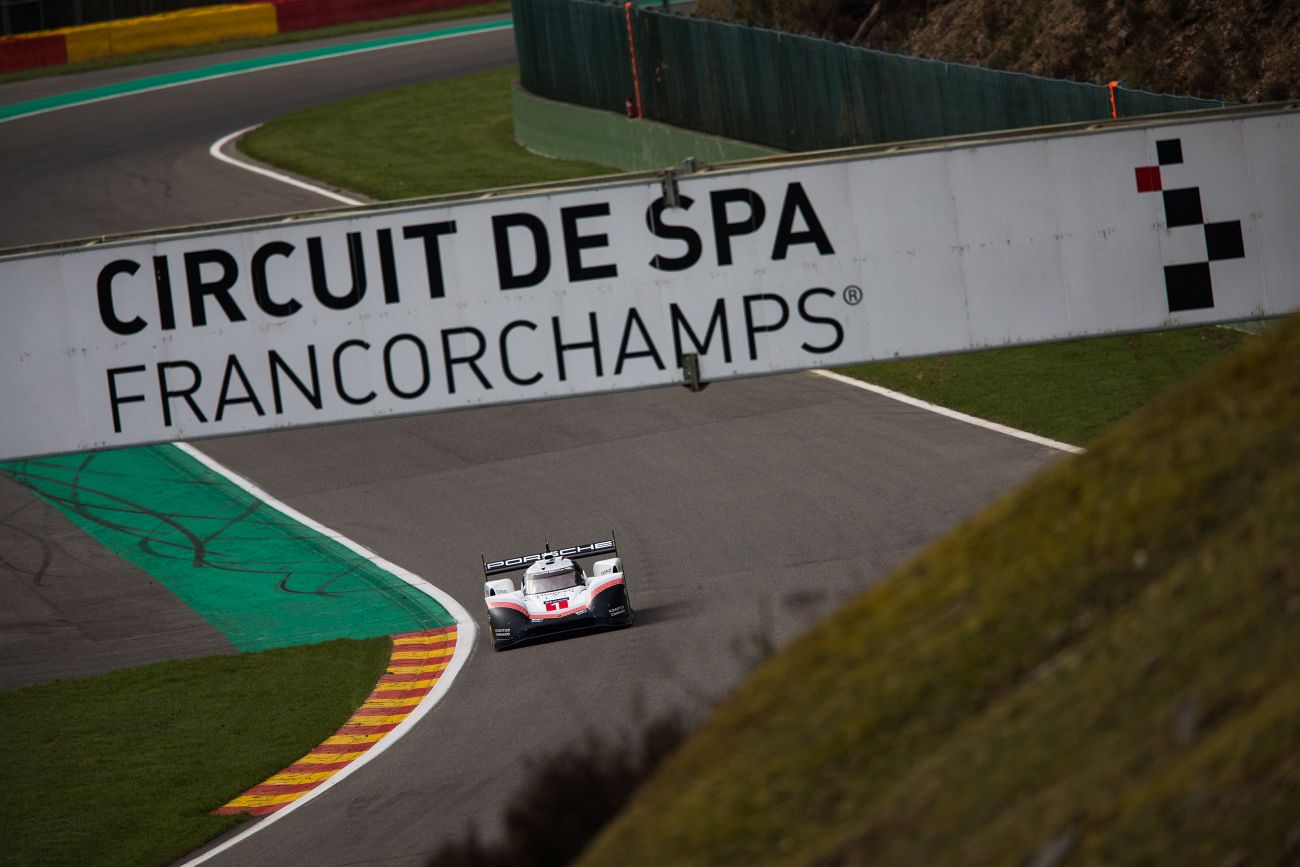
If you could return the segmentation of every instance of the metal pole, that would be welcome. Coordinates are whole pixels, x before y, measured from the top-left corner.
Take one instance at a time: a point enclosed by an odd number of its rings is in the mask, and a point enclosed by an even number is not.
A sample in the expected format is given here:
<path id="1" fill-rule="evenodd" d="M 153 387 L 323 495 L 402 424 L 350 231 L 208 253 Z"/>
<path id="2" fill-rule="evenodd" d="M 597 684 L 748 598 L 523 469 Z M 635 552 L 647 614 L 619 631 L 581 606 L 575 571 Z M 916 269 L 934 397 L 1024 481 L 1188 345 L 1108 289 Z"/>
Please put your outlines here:
<path id="1" fill-rule="evenodd" d="M 635 118 L 642 119 L 642 105 L 634 35 L 633 31 L 632 16 L 634 4 L 629 0 L 624 4 L 631 64 L 631 69 L 634 87 L 634 100 Z"/>

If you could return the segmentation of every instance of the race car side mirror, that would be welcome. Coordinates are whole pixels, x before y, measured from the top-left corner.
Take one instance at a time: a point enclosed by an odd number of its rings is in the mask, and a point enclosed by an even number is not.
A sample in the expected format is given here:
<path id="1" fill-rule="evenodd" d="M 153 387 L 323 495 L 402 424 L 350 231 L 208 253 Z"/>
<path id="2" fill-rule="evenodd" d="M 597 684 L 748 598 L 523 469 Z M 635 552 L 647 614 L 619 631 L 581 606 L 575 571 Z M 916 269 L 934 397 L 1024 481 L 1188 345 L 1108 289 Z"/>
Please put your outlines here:
<path id="1" fill-rule="evenodd" d="M 511 593 L 515 591 L 514 583 L 509 579 L 499 579 L 491 581 L 485 583 L 484 587 L 485 593 L 485 597 L 490 597 L 502 593 Z"/>
<path id="2" fill-rule="evenodd" d="M 593 571 L 594 577 L 600 577 L 616 573 L 622 572 L 622 559 L 617 557 L 598 561 L 594 564 Z"/>

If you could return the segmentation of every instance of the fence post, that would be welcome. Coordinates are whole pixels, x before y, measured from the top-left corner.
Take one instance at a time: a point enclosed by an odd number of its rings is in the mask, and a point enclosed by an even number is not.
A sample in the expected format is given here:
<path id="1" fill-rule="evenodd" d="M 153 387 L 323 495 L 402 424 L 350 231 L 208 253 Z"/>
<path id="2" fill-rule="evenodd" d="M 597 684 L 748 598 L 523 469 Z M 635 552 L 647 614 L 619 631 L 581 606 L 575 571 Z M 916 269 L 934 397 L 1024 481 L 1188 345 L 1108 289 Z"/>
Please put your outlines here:
<path id="1" fill-rule="evenodd" d="M 1111 115 L 1113 119 L 1118 118 L 1115 94 L 1120 83 L 1116 80 L 1111 80 L 1108 85 L 1109 96 L 1111 111 Z"/>
<path id="2" fill-rule="evenodd" d="M 639 83 L 639 75 L 636 56 L 635 43 L 632 22 L 632 12 L 634 4 L 629 0 L 624 5 L 634 89 L 634 102 L 629 108 L 628 115 L 631 117 L 642 118 L 642 104 Z"/>

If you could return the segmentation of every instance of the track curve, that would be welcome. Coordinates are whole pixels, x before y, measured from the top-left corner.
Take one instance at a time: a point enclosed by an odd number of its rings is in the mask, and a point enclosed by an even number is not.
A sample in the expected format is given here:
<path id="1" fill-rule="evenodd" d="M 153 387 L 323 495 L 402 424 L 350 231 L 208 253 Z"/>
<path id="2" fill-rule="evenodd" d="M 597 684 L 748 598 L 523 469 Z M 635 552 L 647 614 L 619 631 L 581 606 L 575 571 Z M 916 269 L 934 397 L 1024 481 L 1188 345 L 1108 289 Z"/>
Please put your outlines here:
<path id="1" fill-rule="evenodd" d="M 616 529 L 640 622 L 630 629 L 493 654 L 481 643 L 447 697 L 413 733 L 329 793 L 212 859 L 212 864 L 414 864 L 473 826 L 491 838 L 529 763 L 590 732 L 618 740 L 660 713 L 698 717 L 748 670 L 766 645 L 783 643 L 960 520 L 1060 456 L 1057 452 L 806 374 L 715 384 L 699 395 L 673 388 L 207 441 L 200 448 L 284 501 L 438 585 L 474 613 L 482 603 L 478 554 L 504 554 L 596 538 Z M 290 110 L 356 93 L 507 65 L 514 57 L 508 32 L 384 52 L 162 91 L 10 122 L 0 136 L 0 184 L 10 196 L 4 207 L 29 218 L 0 221 L 0 246 L 317 207 L 322 200 L 214 161 L 206 149 L 220 135 Z"/>
<path id="2" fill-rule="evenodd" d="M 277 185 L 211 159 L 206 150 L 219 137 L 298 109 L 349 96 L 504 67 L 514 62 L 513 31 L 503 30 L 435 42 L 411 44 L 195 82 L 167 90 L 145 92 L 0 123 L 0 186 L 8 219 L 0 220 L 0 248 L 326 207 L 332 203 L 314 193 Z M 269 53 L 278 49 L 261 50 L 45 79 L 0 86 L 0 104 L 104 85 L 132 75 L 141 77 Z M 292 45 L 294 52 L 338 43 L 340 39 Z"/>

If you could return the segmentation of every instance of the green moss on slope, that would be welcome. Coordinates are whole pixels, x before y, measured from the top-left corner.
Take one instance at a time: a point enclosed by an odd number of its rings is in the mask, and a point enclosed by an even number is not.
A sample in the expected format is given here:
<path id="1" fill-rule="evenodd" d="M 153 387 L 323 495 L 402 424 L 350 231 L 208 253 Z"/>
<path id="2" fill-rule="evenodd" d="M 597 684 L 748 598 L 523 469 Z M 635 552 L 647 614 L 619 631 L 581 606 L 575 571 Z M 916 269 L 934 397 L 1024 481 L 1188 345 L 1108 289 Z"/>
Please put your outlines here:
<path id="1" fill-rule="evenodd" d="M 1054 847 L 1075 863 L 1276 863 L 1300 846 L 1300 571 L 1300 318 L 1292 317 L 1191 384 L 1119 424 L 1081 457 L 1061 463 L 934 546 L 757 671 L 663 769 L 589 851 L 581 864 L 1016 864 Z"/>

